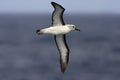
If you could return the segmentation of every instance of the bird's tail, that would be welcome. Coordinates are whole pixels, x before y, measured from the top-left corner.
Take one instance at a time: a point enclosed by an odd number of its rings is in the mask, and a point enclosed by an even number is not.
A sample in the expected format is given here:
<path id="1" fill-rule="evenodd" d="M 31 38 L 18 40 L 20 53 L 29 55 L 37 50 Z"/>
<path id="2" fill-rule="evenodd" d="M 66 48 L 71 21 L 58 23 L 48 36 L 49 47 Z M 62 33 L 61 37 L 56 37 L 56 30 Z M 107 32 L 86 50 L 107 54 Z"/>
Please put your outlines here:
<path id="1" fill-rule="evenodd" d="M 40 30 L 42 29 L 38 29 L 37 28 L 36 32 L 39 36 L 40 35 L 44 33 Z"/>

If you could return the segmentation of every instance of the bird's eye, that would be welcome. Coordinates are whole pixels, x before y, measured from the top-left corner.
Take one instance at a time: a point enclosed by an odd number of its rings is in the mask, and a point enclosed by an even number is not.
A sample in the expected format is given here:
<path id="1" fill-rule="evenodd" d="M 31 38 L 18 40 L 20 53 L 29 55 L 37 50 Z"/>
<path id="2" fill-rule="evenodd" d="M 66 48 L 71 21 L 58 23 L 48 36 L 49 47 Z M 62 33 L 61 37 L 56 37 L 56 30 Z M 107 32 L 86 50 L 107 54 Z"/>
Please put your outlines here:
<path id="1" fill-rule="evenodd" d="M 75 28 L 75 26 L 71 26 L 74 28 Z"/>

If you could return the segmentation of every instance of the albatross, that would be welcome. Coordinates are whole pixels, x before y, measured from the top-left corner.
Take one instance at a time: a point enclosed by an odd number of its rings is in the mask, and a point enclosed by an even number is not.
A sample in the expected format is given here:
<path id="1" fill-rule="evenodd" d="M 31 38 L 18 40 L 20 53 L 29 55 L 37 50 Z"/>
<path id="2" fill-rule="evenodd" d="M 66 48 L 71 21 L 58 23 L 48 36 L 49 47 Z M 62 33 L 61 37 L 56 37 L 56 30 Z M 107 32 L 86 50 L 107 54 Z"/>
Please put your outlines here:
<path id="1" fill-rule="evenodd" d="M 59 50 L 60 58 L 61 72 L 64 73 L 67 67 L 69 59 L 69 49 L 67 45 L 66 38 L 66 33 L 67 33 L 74 30 L 80 31 L 81 30 L 74 25 L 72 24 L 65 24 L 63 20 L 63 14 L 65 10 L 62 6 L 57 3 L 53 2 L 51 2 L 51 3 L 54 8 L 54 10 L 52 14 L 52 25 L 50 27 L 42 29 L 37 29 L 36 32 L 38 35 L 45 34 L 50 34 L 54 35 L 54 37 L 58 50 Z"/>

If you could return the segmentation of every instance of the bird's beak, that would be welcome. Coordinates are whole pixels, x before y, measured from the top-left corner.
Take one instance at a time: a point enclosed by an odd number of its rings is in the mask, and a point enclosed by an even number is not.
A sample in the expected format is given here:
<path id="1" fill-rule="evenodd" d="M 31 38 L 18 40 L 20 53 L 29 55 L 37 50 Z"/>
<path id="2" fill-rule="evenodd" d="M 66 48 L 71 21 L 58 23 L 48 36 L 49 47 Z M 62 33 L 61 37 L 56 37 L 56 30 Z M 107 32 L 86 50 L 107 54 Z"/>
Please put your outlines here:
<path id="1" fill-rule="evenodd" d="M 75 30 L 79 31 L 81 30 L 77 27 L 76 26 Z"/>

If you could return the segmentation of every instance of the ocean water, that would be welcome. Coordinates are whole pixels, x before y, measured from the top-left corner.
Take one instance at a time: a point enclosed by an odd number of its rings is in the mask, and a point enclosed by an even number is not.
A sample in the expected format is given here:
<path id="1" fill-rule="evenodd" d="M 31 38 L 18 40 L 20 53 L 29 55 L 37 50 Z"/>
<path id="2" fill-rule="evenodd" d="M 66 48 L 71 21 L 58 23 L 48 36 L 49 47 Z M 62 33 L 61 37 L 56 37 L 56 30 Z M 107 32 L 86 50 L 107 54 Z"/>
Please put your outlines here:
<path id="1" fill-rule="evenodd" d="M 81 30 L 80 32 L 74 31 L 71 32 L 67 34 L 67 42 L 69 46 L 70 50 L 70 54 L 69 56 L 70 58 L 68 66 L 65 73 L 63 75 L 60 70 L 59 57 L 59 53 L 56 47 L 56 45 L 54 41 L 54 36 L 48 35 L 37 35 L 36 33 L 36 29 L 40 28 L 44 28 L 50 26 L 51 24 L 51 15 L 43 14 L 45 15 L 33 14 L 0 14 L 0 80 L 120 80 L 120 15 L 108 14 L 102 14 L 78 15 L 80 14 L 74 15 L 70 15 L 64 14 L 65 23 L 72 23 L 79 27 Z"/>

